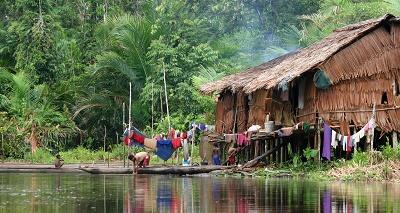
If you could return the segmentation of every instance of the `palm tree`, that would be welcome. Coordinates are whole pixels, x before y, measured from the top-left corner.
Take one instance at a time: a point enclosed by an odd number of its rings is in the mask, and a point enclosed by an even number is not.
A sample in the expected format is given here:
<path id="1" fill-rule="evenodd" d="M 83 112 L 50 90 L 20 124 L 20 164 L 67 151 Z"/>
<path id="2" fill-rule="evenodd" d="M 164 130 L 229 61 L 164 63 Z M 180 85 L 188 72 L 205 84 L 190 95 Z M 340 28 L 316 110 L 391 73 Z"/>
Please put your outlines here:
<path id="1" fill-rule="evenodd" d="M 51 98 L 47 85 L 33 85 L 29 77 L 23 72 L 11 73 L 3 69 L 0 73 L 0 79 L 8 81 L 10 86 L 10 90 L 7 94 L 0 97 L 2 105 L 0 108 L 4 110 L 3 116 L 7 116 L 10 123 L 3 123 L 4 126 L 12 124 L 17 126 L 18 134 L 24 135 L 26 141 L 30 143 L 32 152 L 35 152 L 39 145 L 40 147 L 41 139 L 47 135 L 54 135 L 59 136 L 73 133 L 75 130 L 75 125 L 64 112 L 61 112 L 56 109 Z"/>
<path id="2" fill-rule="evenodd" d="M 123 15 L 121 16 L 115 17 L 108 21 L 97 29 L 97 36 L 104 45 L 106 47 L 105 52 L 97 56 L 97 62 L 95 66 L 95 71 L 106 69 L 120 72 L 127 76 L 130 80 L 136 82 L 135 85 L 142 87 L 146 78 L 151 73 L 151 66 L 146 56 L 152 40 L 157 38 L 158 34 L 153 32 L 153 25 L 152 20 L 143 17 L 128 15 Z"/>

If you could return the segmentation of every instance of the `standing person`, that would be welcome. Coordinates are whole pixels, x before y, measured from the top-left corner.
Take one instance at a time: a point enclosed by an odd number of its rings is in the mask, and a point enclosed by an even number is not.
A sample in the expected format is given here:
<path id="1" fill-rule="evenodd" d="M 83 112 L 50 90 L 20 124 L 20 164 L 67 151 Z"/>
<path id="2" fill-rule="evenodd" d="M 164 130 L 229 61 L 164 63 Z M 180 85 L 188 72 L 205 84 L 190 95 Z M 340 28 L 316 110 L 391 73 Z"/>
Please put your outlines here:
<path id="1" fill-rule="evenodd" d="M 56 158 L 54 162 L 55 168 L 57 168 L 57 169 L 62 167 L 64 163 L 64 162 L 63 158 L 62 160 L 59 154 L 58 154 L 55 156 Z"/>
<path id="2" fill-rule="evenodd" d="M 145 152 L 141 152 L 134 154 L 130 153 L 127 158 L 133 162 L 133 173 L 137 173 L 137 168 L 143 168 L 149 165 L 150 160 L 150 156 L 149 153 Z"/>
<path id="3" fill-rule="evenodd" d="M 215 143 L 213 147 L 212 157 L 213 161 L 213 164 L 216 165 L 221 165 L 220 154 L 220 150 L 218 146 L 219 145 Z"/>

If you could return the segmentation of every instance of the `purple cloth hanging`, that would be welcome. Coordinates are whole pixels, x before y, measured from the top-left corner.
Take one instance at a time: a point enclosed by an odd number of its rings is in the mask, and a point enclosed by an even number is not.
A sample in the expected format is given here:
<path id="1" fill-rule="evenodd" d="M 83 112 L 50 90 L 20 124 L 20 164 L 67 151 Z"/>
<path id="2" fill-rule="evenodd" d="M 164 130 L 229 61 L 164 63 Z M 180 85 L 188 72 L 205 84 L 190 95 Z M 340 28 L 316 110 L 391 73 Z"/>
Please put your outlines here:
<path id="1" fill-rule="evenodd" d="M 324 133 L 323 146 L 323 150 L 322 157 L 324 157 L 328 160 L 332 159 L 331 158 L 331 138 L 332 130 L 329 125 L 325 122 L 323 128 Z"/>

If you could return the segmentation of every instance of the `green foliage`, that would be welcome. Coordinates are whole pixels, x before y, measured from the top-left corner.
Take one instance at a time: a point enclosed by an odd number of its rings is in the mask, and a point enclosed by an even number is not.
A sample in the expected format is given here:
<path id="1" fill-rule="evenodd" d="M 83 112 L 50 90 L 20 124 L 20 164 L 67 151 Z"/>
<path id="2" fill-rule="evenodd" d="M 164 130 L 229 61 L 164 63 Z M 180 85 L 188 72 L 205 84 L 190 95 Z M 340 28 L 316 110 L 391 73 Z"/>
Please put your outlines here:
<path id="1" fill-rule="evenodd" d="M 364 166 L 369 164 L 369 154 L 367 152 L 363 152 L 357 151 L 358 152 L 354 152 L 352 157 L 352 161 L 358 166 Z"/>
<path id="2" fill-rule="evenodd" d="M 106 153 L 100 150 L 96 152 L 92 151 L 80 146 L 77 146 L 79 147 L 63 152 L 59 152 L 63 160 L 64 158 L 65 163 L 90 163 L 93 161 L 101 160 L 106 159 Z"/>
<path id="3" fill-rule="evenodd" d="M 380 16 L 387 11 L 397 12 L 397 1 L 386 0 L 384 5 L 382 0 L 355 1 L 347 0 L 317 0 L 247 1 L 232 0 L 172 1 L 94 1 L 4 0 L 0 5 L 0 111 L 0 132 L 5 136 L 1 152 L 5 157 L 22 158 L 29 149 L 29 142 L 36 141 L 44 148 L 55 150 L 66 150 L 72 147 L 83 146 L 70 153 L 66 152 L 67 159 L 73 161 L 103 159 L 104 153 L 92 154 L 85 149 L 97 150 L 103 146 L 104 135 L 108 146 L 115 143 L 116 133 L 121 135 L 123 122 L 127 124 L 128 83 L 132 82 L 133 88 L 132 115 L 133 125 L 151 134 L 151 121 L 154 120 L 156 133 L 166 132 L 167 128 L 164 76 L 165 71 L 168 102 L 172 127 L 185 131 L 191 121 L 214 123 L 214 98 L 201 95 L 198 88 L 201 84 L 219 79 L 225 75 L 240 71 L 319 40 L 340 26 Z M 121 159 L 121 146 L 111 146 L 115 153 L 112 158 Z M 312 150 L 306 150 L 305 156 L 309 161 L 314 155 Z M 122 120 L 122 108 L 125 102 L 125 121 Z M 88 154 L 87 159 L 79 155 Z"/>
<path id="4" fill-rule="evenodd" d="M 53 163 L 55 159 L 54 157 L 55 156 L 51 154 L 50 150 L 44 149 L 40 148 L 42 149 L 38 149 L 35 153 L 27 152 L 23 159 L 29 162 L 40 163 L 45 164 L 49 164 Z"/>
<path id="5" fill-rule="evenodd" d="M 387 145 L 381 146 L 382 151 L 381 151 L 383 156 L 385 160 L 394 160 L 396 159 L 398 155 L 397 150 L 398 152 L 398 149 L 394 149 L 389 143 L 385 144 Z"/>
<path id="6" fill-rule="evenodd" d="M 303 155 L 307 160 L 307 162 L 313 160 L 316 156 L 317 158 L 318 152 L 318 151 L 314 149 L 312 149 L 309 147 L 308 147 L 304 150 L 303 151 Z"/>

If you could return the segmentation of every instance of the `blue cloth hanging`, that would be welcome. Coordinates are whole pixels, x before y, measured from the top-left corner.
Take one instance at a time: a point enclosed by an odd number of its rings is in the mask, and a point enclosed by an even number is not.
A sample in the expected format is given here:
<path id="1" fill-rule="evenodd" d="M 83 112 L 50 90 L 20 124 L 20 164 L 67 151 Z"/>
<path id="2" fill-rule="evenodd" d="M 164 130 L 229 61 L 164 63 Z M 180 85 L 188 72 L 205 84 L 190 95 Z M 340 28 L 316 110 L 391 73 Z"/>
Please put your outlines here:
<path id="1" fill-rule="evenodd" d="M 174 151 L 173 147 L 172 146 L 172 140 L 158 140 L 157 143 L 157 148 L 155 154 L 165 161 L 169 159 L 172 155 Z"/>

